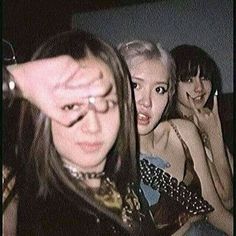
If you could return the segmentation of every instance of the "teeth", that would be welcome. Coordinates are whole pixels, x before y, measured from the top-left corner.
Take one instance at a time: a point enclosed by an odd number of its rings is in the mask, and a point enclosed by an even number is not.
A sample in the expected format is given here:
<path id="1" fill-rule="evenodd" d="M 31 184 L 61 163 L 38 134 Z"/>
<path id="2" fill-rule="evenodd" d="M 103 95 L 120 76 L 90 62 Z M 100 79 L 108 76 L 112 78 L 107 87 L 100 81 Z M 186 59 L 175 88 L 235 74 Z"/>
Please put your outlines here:
<path id="1" fill-rule="evenodd" d="M 195 100 L 200 100 L 204 97 L 202 96 L 195 98 Z"/>
<path id="2" fill-rule="evenodd" d="M 139 113 L 138 116 L 139 119 L 148 119 L 149 117 L 143 114 Z"/>
<path id="3" fill-rule="evenodd" d="M 147 118 L 147 116 L 143 114 L 139 113 L 138 116 L 141 118 Z"/>

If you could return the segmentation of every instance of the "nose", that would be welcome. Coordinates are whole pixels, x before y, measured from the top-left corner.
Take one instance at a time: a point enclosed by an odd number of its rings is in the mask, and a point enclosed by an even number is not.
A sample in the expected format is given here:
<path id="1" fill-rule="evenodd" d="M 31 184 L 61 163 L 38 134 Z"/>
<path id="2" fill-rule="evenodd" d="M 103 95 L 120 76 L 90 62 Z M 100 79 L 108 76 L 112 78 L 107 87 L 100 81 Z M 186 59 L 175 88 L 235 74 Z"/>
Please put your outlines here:
<path id="1" fill-rule="evenodd" d="M 197 93 L 201 92 L 203 89 L 204 88 L 203 83 L 201 79 L 202 78 L 196 78 L 194 81 L 194 91 Z"/>
<path id="2" fill-rule="evenodd" d="M 146 108 L 151 107 L 152 103 L 151 99 L 151 95 L 149 91 L 144 91 L 140 96 L 139 103 L 140 105 Z"/>
<path id="3" fill-rule="evenodd" d="M 95 109 L 91 109 L 93 110 L 89 110 L 85 117 L 84 116 L 84 121 L 81 127 L 82 132 L 91 134 L 95 134 L 99 132 L 101 130 L 101 126 L 99 118 L 97 113 Z"/>

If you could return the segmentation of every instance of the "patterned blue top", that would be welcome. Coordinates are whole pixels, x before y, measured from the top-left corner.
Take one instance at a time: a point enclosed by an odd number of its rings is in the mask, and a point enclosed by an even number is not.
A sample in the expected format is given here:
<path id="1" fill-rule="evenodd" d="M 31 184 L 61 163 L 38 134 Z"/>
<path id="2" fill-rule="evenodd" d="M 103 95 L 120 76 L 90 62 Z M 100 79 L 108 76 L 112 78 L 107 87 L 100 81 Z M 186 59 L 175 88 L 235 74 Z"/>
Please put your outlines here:
<path id="1" fill-rule="evenodd" d="M 141 181 L 140 186 L 143 192 L 145 197 L 148 202 L 149 206 L 151 206 L 157 203 L 159 199 L 160 195 L 159 191 L 155 190 L 154 190 L 149 186 L 144 184 L 142 180 Z M 149 162 L 157 167 L 162 168 L 160 169 L 165 169 L 169 167 L 170 167 L 170 163 L 160 158 L 160 157 L 149 154 L 150 155 L 140 153 L 140 160 L 145 159 L 149 161 Z"/>

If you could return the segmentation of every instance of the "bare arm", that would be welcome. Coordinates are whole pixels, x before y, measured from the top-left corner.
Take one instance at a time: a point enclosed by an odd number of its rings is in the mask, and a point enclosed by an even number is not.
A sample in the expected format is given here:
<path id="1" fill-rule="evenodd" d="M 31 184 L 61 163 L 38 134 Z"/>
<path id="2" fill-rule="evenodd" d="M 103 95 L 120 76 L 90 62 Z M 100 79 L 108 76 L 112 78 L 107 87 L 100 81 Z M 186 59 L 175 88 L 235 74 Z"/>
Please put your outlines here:
<path id="1" fill-rule="evenodd" d="M 207 200 L 215 209 L 213 212 L 208 214 L 208 219 L 210 223 L 211 223 L 229 235 L 233 235 L 233 216 L 224 208 L 216 191 L 209 168 L 207 163 L 205 154 L 201 139 L 196 128 L 193 124 L 188 123 L 188 128 L 185 124 L 185 128 L 181 130 L 181 133 L 188 146 L 193 159 L 194 164 L 194 168 L 199 178 L 201 183 L 202 193 L 203 198 Z"/>
<path id="2" fill-rule="evenodd" d="M 218 112 L 217 96 L 214 96 L 214 105 L 212 111 L 207 108 L 204 108 L 200 110 L 196 108 L 190 97 L 189 99 L 195 114 L 194 117 L 195 124 L 203 131 L 207 134 L 209 141 L 211 151 L 213 160 L 213 163 L 209 162 L 210 169 L 217 192 L 222 202 L 227 209 L 229 209 L 232 207 L 233 195 L 233 190 L 232 177 L 231 170 L 224 144 L 221 124 Z"/>

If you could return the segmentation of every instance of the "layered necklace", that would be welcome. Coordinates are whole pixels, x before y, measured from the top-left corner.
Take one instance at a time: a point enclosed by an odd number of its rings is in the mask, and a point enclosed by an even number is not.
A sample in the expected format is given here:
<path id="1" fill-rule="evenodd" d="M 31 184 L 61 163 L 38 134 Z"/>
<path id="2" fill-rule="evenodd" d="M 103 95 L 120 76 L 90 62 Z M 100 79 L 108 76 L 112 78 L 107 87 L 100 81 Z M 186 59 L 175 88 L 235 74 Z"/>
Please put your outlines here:
<path id="1" fill-rule="evenodd" d="M 94 199 L 95 199 L 104 206 L 109 209 L 113 212 L 121 217 L 122 221 L 130 227 L 132 227 L 134 218 L 139 221 L 141 220 L 140 207 L 139 199 L 133 190 L 130 185 L 128 185 L 126 194 L 123 200 L 121 195 L 118 191 L 116 186 L 114 182 L 109 179 L 111 178 L 105 177 L 105 171 L 99 172 L 86 172 L 88 173 L 79 172 L 76 167 L 72 166 L 69 164 L 64 162 L 63 164 L 65 168 L 71 176 L 82 183 L 86 180 L 91 179 L 101 179 L 101 184 L 99 188 L 87 188 L 91 194 Z"/>
<path id="2" fill-rule="evenodd" d="M 70 174 L 71 176 L 78 180 L 96 179 L 99 179 L 104 176 L 105 176 L 105 172 L 104 171 L 100 172 L 89 172 L 83 173 L 85 172 L 79 172 L 76 167 L 73 166 L 69 164 L 64 162 L 63 165 L 67 170 Z"/>

